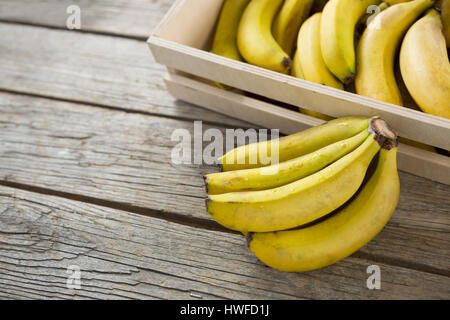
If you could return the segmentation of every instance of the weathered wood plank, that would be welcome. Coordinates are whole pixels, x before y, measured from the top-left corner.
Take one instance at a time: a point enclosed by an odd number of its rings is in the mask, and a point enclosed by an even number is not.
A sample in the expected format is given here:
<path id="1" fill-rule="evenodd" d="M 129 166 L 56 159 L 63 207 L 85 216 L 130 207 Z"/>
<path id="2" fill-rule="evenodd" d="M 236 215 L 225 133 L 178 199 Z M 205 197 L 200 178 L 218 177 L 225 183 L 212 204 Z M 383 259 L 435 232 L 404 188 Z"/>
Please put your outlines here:
<path id="1" fill-rule="evenodd" d="M 243 121 L 232 118 L 176 100 L 166 91 L 163 82 L 164 67 L 155 63 L 145 43 L 140 41 L 100 35 L 84 34 L 76 32 L 0 23 L 0 32 L 2 39 L 0 46 L 0 89 L 99 105 L 145 112 L 158 115 L 187 119 L 197 119 L 232 126 L 251 126 Z"/>
<path id="2" fill-rule="evenodd" d="M 75 197 L 92 197 L 108 201 L 131 210 L 143 208 L 142 212 L 149 212 L 163 218 L 175 215 L 183 219 L 195 218 L 196 223 L 203 221 L 215 226 L 205 211 L 204 202 L 205 194 L 202 175 L 216 169 L 208 166 L 171 165 L 171 153 L 176 141 L 171 141 L 171 135 L 174 129 L 184 129 L 193 134 L 193 124 L 189 122 L 108 110 L 100 108 L 17 95 L 0 94 L 0 180 L 34 186 L 71 194 Z M 402 190 L 400 202 L 396 212 L 385 230 L 358 253 L 378 260 L 383 260 L 428 271 L 449 275 L 450 210 L 449 187 L 410 175 L 401 173 Z"/>
<path id="3" fill-rule="evenodd" d="M 79 298 L 83 299 L 104 298 L 195 299 L 190 293 L 200 294 L 205 299 L 231 298 L 236 299 L 298 299 L 369 298 L 374 299 L 407 298 L 435 298 L 448 299 L 450 295 L 450 278 L 433 274 L 377 263 L 381 270 L 381 290 L 369 290 L 366 286 L 367 275 L 366 268 L 373 263 L 362 259 L 349 258 L 325 269 L 304 273 L 284 273 L 265 267 L 245 248 L 244 239 L 241 235 L 204 230 L 126 212 L 52 196 L 43 195 L 0 186 L 0 294 L 12 297 L 39 298 Z M 67 289 L 67 267 L 77 265 L 81 271 L 81 289 Z"/>
<path id="4" fill-rule="evenodd" d="M 148 37 L 156 25 L 173 4 L 173 0 L 158 0 L 154 1 L 144 0 L 98 0 L 94 1 L 86 0 L 42 0 L 38 1 L 32 0 L 0 0 L 0 20 L 7 21 L 35 24 L 62 28 L 66 28 L 66 22 L 68 17 L 67 8 L 72 5 L 76 5 L 80 7 L 81 13 L 81 29 L 84 31 L 90 31 L 116 34 L 124 36 L 137 37 L 144 39 Z"/>
<path id="5" fill-rule="evenodd" d="M 166 212 L 180 212 L 197 217 L 203 216 L 204 191 L 201 173 L 208 168 L 199 169 L 192 167 L 171 165 L 171 150 L 178 142 L 169 140 L 174 129 L 186 129 L 188 133 L 193 131 L 193 123 L 169 119 L 115 111 L 17 95 L 1 94 L 0 121 L 0 138 L 2 142 L 0 167 L 1 179 L 77 194 L 88 195 L 130 205 L 145 207 Z"/>

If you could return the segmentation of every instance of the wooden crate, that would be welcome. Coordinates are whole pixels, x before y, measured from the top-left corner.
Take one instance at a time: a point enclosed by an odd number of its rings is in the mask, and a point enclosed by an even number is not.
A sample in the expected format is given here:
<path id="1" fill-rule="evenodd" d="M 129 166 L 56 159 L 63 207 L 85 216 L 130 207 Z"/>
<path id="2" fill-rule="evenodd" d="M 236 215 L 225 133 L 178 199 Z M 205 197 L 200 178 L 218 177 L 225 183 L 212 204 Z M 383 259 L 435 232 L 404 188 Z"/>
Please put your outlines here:
<path id="1" fill-rule="evenodd" d="M 149 39 L 148 43 L 156 61 L 167 66 L 170 72 L 166 80 L 169 91 L 177 98 L 269 128 L 278 128 L 282 133 L 289 134 L 323 122 L 322 120 L 311 117 L 277 106 L 278 103 L 268 103 L 255 98 L 251 98 L 238 91 L 225 91 L 197 78 L 198 77 L 212 81 L 217 81 L 241 90 L 265 97 L 275 101 L 320 112 L 333 117 L 357 115 L 364 116 L 380 116 L 389 122 L 402 137 L 446 150 L 450 150 L 450 120 L 424 113 L 419 111 L 382 102 L 347 92 L 278 73 L 245 63 L 225 58 L 209 52 L 216 23 L 223 0 L 177 0 Z M 450 185 L 450 157 L 401 144 L 399 151 L 399 166 L 402 170 Z"/>

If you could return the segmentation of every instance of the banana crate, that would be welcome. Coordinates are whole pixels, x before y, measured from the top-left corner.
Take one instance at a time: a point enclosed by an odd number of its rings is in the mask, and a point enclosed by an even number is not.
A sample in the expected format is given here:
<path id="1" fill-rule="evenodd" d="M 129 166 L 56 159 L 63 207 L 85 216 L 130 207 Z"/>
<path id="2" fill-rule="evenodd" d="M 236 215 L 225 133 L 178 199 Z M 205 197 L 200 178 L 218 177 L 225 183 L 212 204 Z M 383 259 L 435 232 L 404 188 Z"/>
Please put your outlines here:
<path id="1" fill-rule="evenodd" d="M 332 88 L 268 70 L 242 62 L 229 59 L 210 53 L 215 27 L 224 0 L 177 0 L 147 41 L 156 61 L 166 66 L 168 70 L 165 80 L 169 92 L 179 99 L 265 127 L 279 130 L 284 134 L 291 134 L 322 123 L 325 121 L 298 112 L 297 107 L 316 111 L 332 117 L 355 116 L 380 116 L 390 124 L 402 138 L 439 148 L 440 152 L 414 147 L 414 143 L 400 144 L 398 159 L 400 169 L 407 172 L 446 184 L 450 184 L 450 158 L 447 150 L 450 150 L 450 120 L 421 112 L 411 108 L 401 107 L 361 96 L 353 93 Z M 215 81 L 237 89 L 223 90 L 214 85 Z"/>

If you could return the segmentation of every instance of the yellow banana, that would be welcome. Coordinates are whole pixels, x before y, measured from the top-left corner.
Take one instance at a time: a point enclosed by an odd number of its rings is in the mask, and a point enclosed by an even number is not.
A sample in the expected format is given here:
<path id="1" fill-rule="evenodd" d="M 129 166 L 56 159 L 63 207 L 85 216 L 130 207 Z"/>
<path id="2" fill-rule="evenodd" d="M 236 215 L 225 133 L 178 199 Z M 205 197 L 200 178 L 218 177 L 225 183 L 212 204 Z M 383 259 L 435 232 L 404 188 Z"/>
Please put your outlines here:
<path id="1" fill-rule="evenodd" d="M 446 41 L 447 47 L 450 48 L 450 0 L 442 0 L 440 10 L 441 8 L 441 18 L 443 25 L 443 29 Z"/>
<path id="2" fill-rule="evenodd" d="M 301 65 L 299 57 L 299 52 L 297 49 L 294 57 L 291 71 L 291 75 L 297 78 L 304 79 L 304 75 L 302 69 L 301 70 Z M 306 109 L 299 107 L 299 111 L 304 114 L 317 118 L 327 121 L 333 120 L 334 118 L 318 112 L 311 110 Z"/>
<path id="3" fill-rule="evenodd" d="M 357 72 L 355 84 L 356 92 L 361 95 L 397 105 L 402 105 L 402 98 L 394 74 L 394 64 L 396 51 L 404 35 L 408 29 L 414 22 L 425 10 L 433 5 L 434 0 L 415 0 L 398 4 L 391 6 L 380 13 L 370 22 L 363 34 L 359 43 L 357 53 Z"/>
<path id="4" fill-rule="evenodd" d="M 243 13 L 250 0 L 225 0 L 220 14 L 212 46 L 212 52 L 219 55 L 232 59 L 242 61 L 242 57 L 239 52 L 237 45 L 237 33 L 240 20 Z"/>
<path id="5" fill-rule="evenodd" d="M 310 81 L 343 90 L 344 88 L 342 83 L 337 79 L 334 76 L 328 69 L 323 60 L 320 43 L 320 33 L 321 13 L 316 13 L 305 21 L 301 27 L 298 36 L 298 58 L 301 65 L 301 69 L 303 72 L 304 79 Z"/>
<path id="6" fill-rule="evenodd" d="M 400 66 L 402 77 L 409 92 L 421 109 L 425 112 L 450 119 L 450 64 L 444 36 L 442 29 L 442 25 L 439 13 L 435 9 L 430 9 L 426 15 L 415 23 L 407 33 L 403 41 L 400 53 Z"/>
<path id="7" fill-rule="evenodd" d="M 260 190 L 269 189 L 284 185 L 305 177 L 320 170 L 329 164 L 334 162 L 355 149 L 366 139 L 369 134 L 367 130 L 365 130 L 352 137 L 332 144 L 306 155 L 277 164 L 266 167 L 242 170 L 223 172 L 209 174 L 204 177 L 208 194 L 217 194 L 241 191 L 246 190 Z"/>
<path id="8" fill-rule="evenodd" d="M 352 82 L 356 73 L 355 52 L 354 39 L 355 29 L 358 22 L 365 14 L 369 6 L 379 4 L 381 0 L 331 0 L 324 6 L 320 27 L 320 41 L 323 58 L 328 69 L 341 81 L 346 84 Z"/>
<path id="9" fill-rule="evenodd" d="M 300 226 L 320 218 L 341 206 L 353 196 L 362 183 L 371 160 L 379 150 L 380 146 L 384 146 L 392 140 L 396 140 L 396 136 L 389 128 L 385 121 L 378 118 L 373 118 L 369 127 L 370 136 L 356 149 L 325 168 L 309 176 L 286 185 L 268 190 L 257 191 L 235 192 L 209 196 L 206 202 L 208 211 L 211 217 L 226 228 L 243 232 L 266 232 L 283 230 Z"/>
<path id="10" fill-rule="evenodd" d="M 237 47 L 237 32 L 240 20 L 243 13 L 250 0 L 225 0 L 221 10 L 214 38 L 211 52 L 234 60 L 243 61 L 243 59 Z M 218 87 L 227 90 L 231 88 L 218 82 L 214 82 Z"/>
<path id="11" fill-rule="evenodd" d="M 298 50 L 296 50 L 296 52 L 294 56 L 293 62 L 292 64 L 291 75 L 297 78 L 304 79 L 304 75 L 302 70 L 301 67 L 300 61 L 298 55 Z"/>
<path id="12" fill-rule="evenodd" d="M 284 0 L 252 0 L 245 9 L 240 22 L 237 35 L 237 40 L 239 51 L 246 61 L 257 66 L 283 73 L 288 73 L 291 67 L 292 62 L 290 57 L 280 46 L 273 37 L 271 29 L 275 16 Z"/>
<path id="13" fill-rule="evenodd" d="M 232 150 L 219 159 L 223 171 L 229 171 L 253 168 L 262 167 L 270 163 L 264 163 L 266 159 L 262 159 L 261 153 L 263 150 L 265 155 L 270 158 L 272 155 L 272 146 L 278 150 L 279 163 L 288 160 L 313 152 L 330 144 L 351 137 L 367 128 L 369 124 L 370 119 L 361 117 L 349 117 L 347 118 L 341 118 L 330 121 L 322 125 L 307 129 L 298 133 L 270 141 L 255 143 L 239 147 Z"/>
<path id="14" fill-rule="evenodd" d="M 299 272 L 314 270 L 330 265 L 352 254 L 362 247 L 378 234 L 389 220 L 394 212 L 399 199 L 400 187 L 396 163 L 397 148 L 395 147 L 390 150 L 381 149 L 376 170 L 355 198 L 351 202 L 328 218 L 316 224 L 302 229 L 288 231 L 248 234 L 248 247 L 262 262 L 271 267 L 282 271 Z"/>
<path id="15" fill-rule="evenodd" d="M 285 0 L 285 1 L 272 26 L 272 32 L 275 39 L 286 53 L 290 55 L 293 53 L 299 29 L 303 22 L 305 21 L 309 14 L 314 0 Z"/>

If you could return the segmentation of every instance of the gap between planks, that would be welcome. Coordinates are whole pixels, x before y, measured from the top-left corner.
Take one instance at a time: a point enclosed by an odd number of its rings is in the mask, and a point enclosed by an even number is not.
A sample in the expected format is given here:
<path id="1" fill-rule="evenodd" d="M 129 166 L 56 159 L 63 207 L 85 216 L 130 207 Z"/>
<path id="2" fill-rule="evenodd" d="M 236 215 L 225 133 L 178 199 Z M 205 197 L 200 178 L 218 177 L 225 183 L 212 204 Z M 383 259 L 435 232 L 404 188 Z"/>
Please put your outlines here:
<path id="1" fill-rule="evenodd" d="M 227 229 L 218 224 L 214 221 L 195 217 L 188 217 L 181 214 L 131 205 L 119 202 L 92 197 L 60 191 L 50 189 L 36 186 L 13 182 L 2 180 L 0 180 L 0 185 L 3 186 L 31 192 L 46 195 L 55 196 L 67 199 L 105 207 L 129 212 L 175 223 L 196 228 L 235 234 L 241 234 L 238 232 Z"/>
<path id="2" fill-rule="evenodd" d="M 68 28 L 53 25 L 49 25 L 40 23 L 26 22 L 27 21 L 16 20 L 0 19 L 0 23 L 15 25 L 20 25 L 40 28 L 44 28 L 52 30 L 60 30 L 70 32 L 74 32 L 84 34 L 90 34 L 104 36 L 114 37 L 132 40 L 143 41 L 147 41 L 148 37 L 142 36 L 138 36 L 128 35 L 117 33 L 105 31 L 101 31 L 92 29 L 66 29 Z"/>

